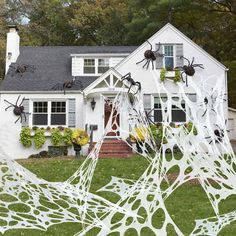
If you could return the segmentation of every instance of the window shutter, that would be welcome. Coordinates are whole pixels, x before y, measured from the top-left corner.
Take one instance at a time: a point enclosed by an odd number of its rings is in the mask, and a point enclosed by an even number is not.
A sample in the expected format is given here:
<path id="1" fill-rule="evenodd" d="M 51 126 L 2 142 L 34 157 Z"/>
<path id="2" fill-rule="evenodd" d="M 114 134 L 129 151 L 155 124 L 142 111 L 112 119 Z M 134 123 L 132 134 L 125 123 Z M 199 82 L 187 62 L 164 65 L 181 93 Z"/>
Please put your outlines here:
<path id="1" fill-rule="evenodd" d="M 22 115 L 22 127 L 28 127 L 29 125 L 29 114 L 26 113 L 29 113 L 29 99 L 24 99 L 24 102 L 23 100 L 22 106 L 24 106 L 24 112 L 26 112 L 25 117 L 23 113 Z M 26 116 L 26 121 L 25 119 Z"/>
<path id="2" fill-rule="evenodd" d="M 75 117 L 76 119 L 75 115 L 76 111 L 75 112 L 76 106 L 75 99 L 69 99 L 68 102 L 68 127 L 73 128 L 76 126 L 76 122 Z"/>
<path id="3" fill-rule="evenodd" d="M 157 56 L 156 61 L 156 69 L 160 69 L 163 68 L 163 57 Z M 163 46 L 164 45 L 160 44 L 160 50 L 159 48 L 158 53 L 163 54 Z M 156 44 L 156 49 L 154 50 L 157 50 L 159 46 L 159 44 Z"/>
<path id="4" fill-rule="evenodd" d="M 175 67 L 182 67 L 183 65 L 183 58 L 181 58 L 179 57 L 183 56 L 183 44 L 176 44 L 176 63 Z"/>
<path id="5" fill-rule="evenodd" d="M 151 109 L 151 94 L 144 94 L 143 96 L 143 100 L 144 110 L 146 111 L 150 111 Z"/>

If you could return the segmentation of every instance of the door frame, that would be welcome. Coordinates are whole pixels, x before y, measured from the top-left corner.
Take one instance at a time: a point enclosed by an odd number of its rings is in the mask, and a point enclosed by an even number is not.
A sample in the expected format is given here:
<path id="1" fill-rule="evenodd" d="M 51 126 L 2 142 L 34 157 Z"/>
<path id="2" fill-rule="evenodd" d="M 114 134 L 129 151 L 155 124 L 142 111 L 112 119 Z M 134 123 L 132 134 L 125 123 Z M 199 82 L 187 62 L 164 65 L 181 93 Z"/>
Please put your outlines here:
<path id="1" fill-rule="evenodd" d="M 102 105 L 103 109 L 102 113 L 102 117 L 103 133 L 105 130 L 105 101 L 106 97 L 108 99 L 114 100 L 116 96 L 116 94 L 102 94 Z M 121 122 L 121 114 L 119 114 L 119 125 L 118 132 L 119 130 L 119 135 L 113 136 L 105 136 L 105 138 L 110 138 L 112 139 L 121 137 L 120 134 L 121 134 L 120 130 Z"/>

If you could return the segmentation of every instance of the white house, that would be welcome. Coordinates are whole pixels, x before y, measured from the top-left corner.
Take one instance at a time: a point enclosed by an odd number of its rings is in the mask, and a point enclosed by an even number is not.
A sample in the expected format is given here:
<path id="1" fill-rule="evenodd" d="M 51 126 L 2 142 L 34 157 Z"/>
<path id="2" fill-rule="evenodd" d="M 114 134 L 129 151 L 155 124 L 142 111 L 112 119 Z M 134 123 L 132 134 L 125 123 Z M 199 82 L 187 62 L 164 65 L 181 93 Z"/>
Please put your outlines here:
<path id="1" fill-rule="evenodd" d="M 236 140 L 236 109 L 229 107 L 228 110 L 228 125 L 229 135 L 231 140 Z"/>
<path id="2" fill-rule="evenodd" d="M 59 46 L 19 47 L 19 37 L 16 27 L 11 26 L 7 38 L 6 69 L 7 73 L 0 87 L 0 110 L 1 114 L 0 125 L 0 136 L 2 148 L 13 158 L 25 158 L 36 152 L 33 148 L 27 149 L 22 146 L 19 141 L 19 136 L 22 126 L 34 126 L 45 127 L 49 126 L 84 127 L 95 127 L 93 138 L 94 142 L 98 141 L 102 136 L 109 114 L 104 108 L 107 101 L 111 101 L 122 88 L 123 84 L 120 78 L 130 72 L 135 81 L 141 82 L 144 105 L 146 109 L 154 108 L 154 122 L 161 122 L 161 117 L 156 88 L 156 83 L 160 83 L 160 72 L 162 68 L 172 69 L 187 64 L 181 56 L 190 60 L 194 57 L 194 63 L 203 64 L 205 69 L 195 68 L 198 74 L 209 77 L 209 83 L 215 86 L 214 75 L 221 76 L 224 81 L 224 90 L 227 91 L 227 68 L 188 38 L 171 24 L 167 24 L 140 46 Z M 25 111 L 30 113 L 26 121 L 14 123 L 17 118 L 10 109 L 4 111 L 8 104 L 4 100 L 15 103 L 20 94 L 19 103 L 25 97 L 24 105 Z M 144 52 L 149 49 L 151 44 L 153 52 L 160 46 L 159 52 L 165 56 L 156 58 L 153 70 L 151 61 L 148 69 L 143 67 L 146 61 L 136 64 L 144 58 Z M 173 107 L 172 117 L 170 117 L 170 122 L 186 122 L 186 114 L 177 107 Z M 176 93 L 176 85 L 170 80 L 166 80 L 166 86 L 173 95 L 173 99 Z M 126 117 L 118 116 L 119 124 L 122 129 L 128 129 Z M 197 100 L 196 93 L 186 86 L 186 91 L 193 100 Z M 63 90 L 64 81 L 74 81 L 73 87 Z M 227 100 L 224 107 L 227 115 Z M 95 108 L 90 105 L 95 100 Z M 170 78 L 174 72 L 169 71 Z"/>

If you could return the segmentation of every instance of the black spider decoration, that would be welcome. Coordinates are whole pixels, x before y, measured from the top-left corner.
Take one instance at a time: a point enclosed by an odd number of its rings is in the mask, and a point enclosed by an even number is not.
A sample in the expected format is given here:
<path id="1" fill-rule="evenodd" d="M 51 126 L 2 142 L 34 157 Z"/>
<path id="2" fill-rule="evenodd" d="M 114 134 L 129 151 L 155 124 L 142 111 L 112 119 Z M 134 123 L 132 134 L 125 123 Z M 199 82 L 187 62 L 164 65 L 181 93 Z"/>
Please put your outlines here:
<path id="1" fill-rule="evenodd" d="M 148 69 L 150 62 L 152 62 L 152 69 L 154 69 L 154 61 L 155 61 L 157 57 L 164 57 L 164 54 L 158 53 L 159 49 L 160 51 L 161 44 L 159 43 L 158 49 L 156 51 L 152 51 L 152 45 L 149 41 L 147 41 L 148 43 L 151 47 L 150 49 L 145 51 L 144 54 L 144 59 L 143 59 L 140 61 L 135 64 L 137 64 L 141 63 L 146 60 L 146 62 L 143 66 L 144 69 L 146 65 L 146 69 Z"/>
<path id="2" fill-rule="evenodd" d="M 122 77 L 121 78 L 122 81 L 126 80 L 127 81 L 130 83 L 130 88 L 129 86 L 128 93 L 129 93 L 132 87 L 136 86 L 137 87 L 135 92 L 134 95 L 141 91 L 141 83 L 133 80 L 132 76 L 131 78 L 131 73 L 129 73 L 127 74 Z"/>
<path id="3" fill-rule="evenodd" d="M 203 103 L 206 107 L 206 108 L 203 114 L 202 115 L 203 118 L 207 112 L 208 108 L 209 109 L 215 113 L 217 113 L 214 108 L 215 104 L 217 99 L 221 99 L 223 101 L 227 101 L 224 97 L 225 94 L 216 94 L 215 95 L 214 90 L 211 95 L 208 97 L 210 98 L 204 97 L 202 105 Z"/>
<path id="4" fill-rule="evenodd" d="M 188 86 L 187 76 L 193 76 L 195 73 L 195 69 L 193 68 L 197 67 L 201 67 L 199 68 L 204 69 L 203 64 L 193 64 L 194 62 L 194 56 L 191 63 L 190 63 L 189 59 L 185 58 L 184 56 L 180 56 L 181 60 L 182 58 L 186 60 L 187 60 L 188 64 L 189 65 L 184 65 L 181 67 L 176 67 L 179 68 L 181 71 L 182 69 L 181 76 L 182 80 L 185 84 L 186 81 L 186 86 Z M 186 76 L 184 81 L 183 77 L 183 74 L 184 72 Z"/>
<path id="5" fill-rule="evenodd" d="M 214 140 L 217 143 L 222 143 L 223 141 L 224 135 L 225 137 L 225 132 L 231 132 L 228 130 L 223 129 L 218 125 L 216 123 L 216 127 L 217 127 L 214 131 L 214 138 L 213 138 L 210 136 L 206 137 L 206 139 L 210 139 L 212 140 L 208 143 L 211 144 Z M 226 119 L 225 124 L 226 126 L 227 121 Z"/>
<path id="6" fill-rule="evenodd" d="M 11 104 L 6 108 L 5 109 L 6 112 L 8 109 L 12 107 L 14 108 L 13 111 L 13 112 L 15 116 L 19 116 L 15 122 L 16 124 L 19 120 L 20 119 L 21 124 L 23 119 L 23 114 L 24 116 L 25 122 L 26 120 L 26 114 L 31 114 L 29 113 L 24 111 L 24 106 L 22 105 L 25 99 L 24 97 L 18 106 L 18 102 L 19 100 L 21 95 L 19 95 L 17 99 L 15 104 L 12 103 L 4 99 L 5 102 L 9 104 Z"/>
<path id="7" fill-rule="evenodd" d="M 24 64 L 20 65 L 10 65 L 10 69 L 11 68 L 8 73 L 9 74 L 13 77 L 16 74 L 20 74 L 21 78 L 22 77 L 24 73 L 29 72 L 34 73 L 35 69 L 36 69 L 35 66 L 31 65 Z"/>
<path id="8" fill-rule="evenodd" d="M 76 81 L 75 77 L 71 80 L 67 80 L 62 83 L 58 83 L 51 88 L 53 90 L 63 90 L 64 92 L 64 96 L 67 88 L 68 89 L 69 89 L 73 87 L 76 83 L 80 82 L 81 81 Z"/>

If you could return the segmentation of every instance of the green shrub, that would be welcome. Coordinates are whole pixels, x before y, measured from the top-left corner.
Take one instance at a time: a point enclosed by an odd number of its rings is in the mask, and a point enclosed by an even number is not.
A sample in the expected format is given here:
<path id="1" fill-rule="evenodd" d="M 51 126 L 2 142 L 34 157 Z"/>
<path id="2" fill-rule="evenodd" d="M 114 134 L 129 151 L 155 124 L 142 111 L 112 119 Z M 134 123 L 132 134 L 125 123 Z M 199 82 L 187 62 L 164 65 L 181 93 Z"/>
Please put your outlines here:
<path id="1" fill-rule="evenodd" d="M 166 79 L 166 69 L 164 68 L 162 68 L 160 72 L 160 79 L 163 83 Z"/>
<path id="2" fill-rule="evenodd" d="M 181 75 L 180 70 L 175 70 L 175 74 L 174 81 L 176 83 L 181 81 Z"/>
<path id="3" fill-rule="evenodd" d="M 22 129 L 20 133 L 20 140 L 21 144 L 25 147 L 30 147 L 32 146 L 31 133 L 31 129 L 29 127 L 26 127 L 22 128 Z"/>
<path id="4" fill-rule="evenodd" d="M 35 130 L 35 133 L 33 138 L 34 140 L 34 144 L 36 148 L 37 149 L 41 148 L 45 143 L 46 142 L 46 138 L 44 132 L 46 131 L 43 129 L 39 129 L 39 128 Z"/>
<path id="5" fill-rule="evenodd" d="M 53 128 L 51 131 L 51 141 L 52 145 L 56 146 L 60 146 L 62 144 L 63 138 L 61 131 L 57 128 Z"/>
<path id="6" fill-rule="evenodd" d="M 64 143 L 68 146 L 72 146 L 72 137 L 73 131 L 69 128 L 65 128 L 64 130 L 63 139 Z"/>

